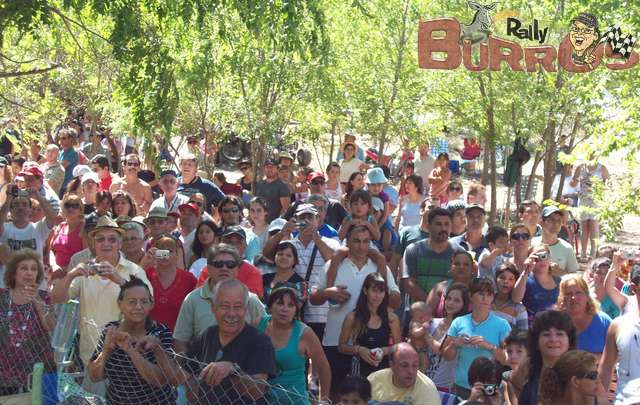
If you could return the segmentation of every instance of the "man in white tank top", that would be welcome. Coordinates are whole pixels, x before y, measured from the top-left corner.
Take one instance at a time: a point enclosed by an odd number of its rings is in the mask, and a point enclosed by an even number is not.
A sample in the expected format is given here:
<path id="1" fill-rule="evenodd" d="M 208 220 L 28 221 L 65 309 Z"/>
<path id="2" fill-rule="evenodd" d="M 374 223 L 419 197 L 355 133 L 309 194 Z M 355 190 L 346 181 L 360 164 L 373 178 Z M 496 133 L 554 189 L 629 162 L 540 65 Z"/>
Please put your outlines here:
<path id="1" fill-rule="evenodd" d="M 605 347 L 599 367 L 599 372 L 602 383 L 607 390 L 610 386 L 613 367 L 617 365 L 616 369 L 617 375 L 617 387 L 614 405 L 636 404 L 640 402 L 640 350 L 640 314 L 636 311 L 632 311 L 615 319 L 611 324 L 608 330 Z M 630 280 L 632 291 L 635 291 L 635 296 L 631 296 L 628 300 L 635 299 L 640 307 L 640 265 L 636 264 L 632 270 Z"/>

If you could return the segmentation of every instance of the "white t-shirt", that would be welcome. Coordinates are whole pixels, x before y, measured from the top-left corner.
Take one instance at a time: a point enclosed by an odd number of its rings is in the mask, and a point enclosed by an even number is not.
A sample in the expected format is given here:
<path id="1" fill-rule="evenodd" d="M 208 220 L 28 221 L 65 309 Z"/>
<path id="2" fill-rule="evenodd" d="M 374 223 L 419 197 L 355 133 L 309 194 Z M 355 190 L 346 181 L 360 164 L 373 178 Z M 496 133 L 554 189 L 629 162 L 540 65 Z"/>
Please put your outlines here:
<path id="1" fill-rule="evenodd" d="M 377 271 L 377 267 L 373 261 L 369 258 L 367 263 L 362 269 L 358 269 L 356 265 L 348 258 L 342 261 L 338 268 L 336 279 L 334 285 L 345 285 L 350 296 L 349 300 L 342 304 L 330 304 L 323 341 L 323 346 L 337 346 L 339 342 L 339 338 L 344 320 L 348 314 L 354 310 L 366 276 Z M 396 284 L 393 275 L 387 267 L 387 285 L 390 292 L 395 292 L 399 293 L 399 289 Z M 318 290 L 322 290 L 326 288 L 327 284 L 326 270 L 328 269 L 329 263 L 327 263 L 318 283 Z"/>
<path id="2" fill-rule="evenodd" d="M 354 158 L 349 161 L 342 160 L 340 164 L 340 183 L 347 183 L 351 174 L 360 170 L 360 167 L 364 162 L 356 158 Z"/>
<path id="3" fill-rule="evenodd" d="M 42 255 L 43 253 L 44 244 L 52 228 L 46 223 L 46 218 L 44 218 L 36 223 L 30 223 L 25 227 L 21 229 L 16 227 L 13 223 L 9 222 L 4 224 L 4 230 L 0 238 L 0 243 L 6 244 L 13 252 L 23 248 L 30 248 Z"/>
<path id="4" fill-rule="evenodd" d="M 426 195 L 429 188 L 428 178 L 435 165 L 435 159 L 431 155 L 427 155 L 423 161 L 419 155 L 414 161 L 414 173 L 422 177 L 423 181 L 423 185 L 426 187 L 425 194 Z"/>

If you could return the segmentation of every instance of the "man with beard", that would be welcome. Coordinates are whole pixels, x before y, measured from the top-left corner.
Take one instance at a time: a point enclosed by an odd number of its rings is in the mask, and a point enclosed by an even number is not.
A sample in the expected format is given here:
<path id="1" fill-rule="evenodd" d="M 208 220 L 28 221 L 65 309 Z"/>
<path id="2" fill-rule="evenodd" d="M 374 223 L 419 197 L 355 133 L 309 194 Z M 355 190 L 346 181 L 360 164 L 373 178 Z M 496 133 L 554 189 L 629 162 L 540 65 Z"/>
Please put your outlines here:
<path id="1" fill-rule="evenodd" d="M 413 301 L 425 301 L 429 292 L 438 282 L 451 279 L 450 269 L 453 252 L 465 250 L 448 239 L 451 228 L 452 216 L 450 212 L 444 208 L 436 207 L 429 211 L 427 219 L 430 238 L 408 245 L 403 258 L 403 272 L 402 277 L 405 289 Z"/>
<path id="2" fill-rule="evenodd" d="M 187 383 L 189 393 L 198 404 L 268 404 L 264 396 L 267 386 L 263 381 L 276 374 L 275 353 L 270 338 L 246 322 L 247 305 L 249 298 L 249 291 L 242 283 L 234 279 L 228 279 L 217 283 L 212 292 L 211 306 L 217 325 L 208 327 L 204 332 L 192 340 L 186 355 L 189 360 L 184 361 L 184 367 L 191 375 Z M 203 369 L 201 363 L 208 363 Z"/>
<path id="3" fill-rule="evenodd" d="M 138 155 L 134 154 L 130 154 L 125 157 L 124 164 L 124 169 L 125 177 L 119 181 L 112 184 L 110 191 L 112 194 L 119 190 L 127 191 L 132 197 L 136 206 L 138 215 L 146 215 L 153 200 L 151 188 L 148 183 L 139 179 L 138 175 L 141 163 Z"/>
<path id="4" fill-rule="evenodd" d="M 480 254 L 489 247 L 483 234 L 483 229 L 485 225 L 485 218 L 486 212 L 483 206 L 478 204 L 469 204 L 465 209 L 467 228 L 466 232 L 456 237 L 451 238 L 451 242 L 460 245 L 465 250 L 474 252 L 474 259 L 478 262 Z"/>

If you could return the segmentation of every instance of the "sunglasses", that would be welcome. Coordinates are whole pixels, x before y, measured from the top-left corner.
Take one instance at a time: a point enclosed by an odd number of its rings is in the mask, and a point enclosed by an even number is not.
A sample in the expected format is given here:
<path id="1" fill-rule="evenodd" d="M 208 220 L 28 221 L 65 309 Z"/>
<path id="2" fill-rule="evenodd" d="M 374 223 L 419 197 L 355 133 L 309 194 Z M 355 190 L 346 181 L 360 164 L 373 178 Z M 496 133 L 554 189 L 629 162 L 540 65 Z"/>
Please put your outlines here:
<path id="1" fill-rule="evenodd" d="M 140 166 L 140 162 L 126 162 L 126 165 L 129 166 L 134 167 L 138 167 Z"/>
<path id="2" fill-rule="evenodd" d="M 76 203 L 65 203 L 64 206 L 65 209 L 78 209 L 80 208 L 80 204 Z"/>
<path id="3" fill-rule="evenodd" d="M 235 214 L 239 212 L 239 209 L 237 208 L 226 208 L 222 209 L 222 211 L 223 214 L 233 213 Z"/>
<path id="4" fill-rule="evenodd" d="M 595 381 L 597 380 L 599 376 L 598 371 L 590 371 L 592 372 L 588 372 L 579 376 L 576 377 L 581 378 L 592 380 Z"/>
<path id="5" fill-rule="evenodd" d="M 324 185 L 325 183 L 325 181 L 323 180 L 315 180 L 311 181 L 311 184 L 314 185 Z"/>
<path id="6" fill-rule="evenodd" d="M 511 239 L 514 240 L 524 240 L 522 241 L 528 240 L 530 239 L 530 235 L 526 233 L 515 233 L 511 235 Z"/>
<path id="7" fill-rule="evenodd" d="M 232 269 L 237 267 L 239 263 L 234 260 L 216 260 L 210 263 L 214 268 L 221 268 L 225 267 L 228 269 Z"/>
<path id="8" fill-rule="evenodd" d="M 458 187 L 450 187 L 449 190 L 452 191 L 462 191 L 462 188 Z"/>
<path id="9" fill-rule="evenodd" d="M 95 242 L 99 243 L 103 243 L 106 241 L 112 244 L 118 242 L 119 238 L 115 237 L 96 237 L 95 240 Z"/>

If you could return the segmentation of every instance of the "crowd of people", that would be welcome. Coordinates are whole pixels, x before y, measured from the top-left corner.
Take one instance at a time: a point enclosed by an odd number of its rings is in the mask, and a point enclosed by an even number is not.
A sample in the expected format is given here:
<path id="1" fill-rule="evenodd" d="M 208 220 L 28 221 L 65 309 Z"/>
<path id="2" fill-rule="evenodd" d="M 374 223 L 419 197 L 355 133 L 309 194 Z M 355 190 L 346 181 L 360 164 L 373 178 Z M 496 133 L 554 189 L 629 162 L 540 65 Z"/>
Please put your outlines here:
<path id="1" fill-rule="evenodd" d="M 339 161 L 330 163 L 324 172 L 294 165 L 292 156 L 269 157 L 263 164 L 264 178 L 256 179 L 249 160 L 238 163 L 243 176 L 233 185 L 222 175 L 204 173 L 194 149 L 176 158 L 178 168 L 149 174 L 134 148 L 118 151 L 113 141 L 93 136 L 80 145 L 76 129 L 61 129 L 43 157 L 34 149 L 0 159 L 0 259 L 3 275 L 0 294 L 0 396 L 26 391 L 28 376 L 35 362 L 42 362 L 47 373 L 57 372 L 49 337 L 56 326 L 56 304 L 77 300 L 80 314 L 76 351 L 83 374 L 83 390 L 103 397 L 111 404 L 243 404 L 380 403 L 435 405 L 442 403 L 493 404 L 640 404 L 640 359 L 632 354 L 639 350 L 640 320 L 640 250 L 619 250 L 605 244 L 577 254 L 568 232 L 564 207 L 523 200 L 517 211 L 518 220 L 508 228 L 487 224 L 485 186 L 475 182 L 466 185 L 450 168 L 447 152 L 432 158 L 428 144 L 420 145 L 414 159 L 407 163 L 398 189 L 390 184 L 388 167 L 368 165 L 352 134 L 345 136 Z M 599 166 L 582 165 L 568 181 L 585 182 L 585 173 L 605 174 Z"/>

